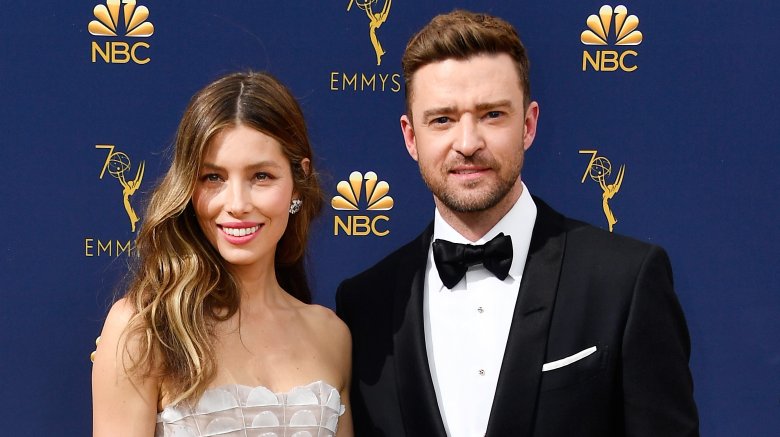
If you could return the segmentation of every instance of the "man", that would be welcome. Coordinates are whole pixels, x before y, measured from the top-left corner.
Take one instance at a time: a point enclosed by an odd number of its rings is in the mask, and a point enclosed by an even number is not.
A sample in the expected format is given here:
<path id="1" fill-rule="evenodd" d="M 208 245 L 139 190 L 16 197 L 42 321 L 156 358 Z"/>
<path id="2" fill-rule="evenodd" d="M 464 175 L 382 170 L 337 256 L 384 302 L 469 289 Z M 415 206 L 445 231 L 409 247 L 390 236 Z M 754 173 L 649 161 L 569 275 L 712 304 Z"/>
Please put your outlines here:
<path id="1" fill-rule="evenodd" d="M 337 293 L 337 311 L 351 328 L 353 339 L 352 406 L 356 436 L 659 436 L 698 436 L 698 421 L 688 363 L 690 348 L 686 323 L 672 287 L 670 266 L 664 250 L 563 217 L 529 193 L 520 176 L 524 153 L 534 141 L 540 106 L 530 99 L 527 54 L 513 27 L 501 19 L 458 10 L 436 17 L 410 40 L 403 57 L 407 104 L 401 126 L 409 155 L 418 162 L 423 179 L 433 194 L 436 208 L 433 222 L 420 236 L 356 277 L 343 281 Z"/>

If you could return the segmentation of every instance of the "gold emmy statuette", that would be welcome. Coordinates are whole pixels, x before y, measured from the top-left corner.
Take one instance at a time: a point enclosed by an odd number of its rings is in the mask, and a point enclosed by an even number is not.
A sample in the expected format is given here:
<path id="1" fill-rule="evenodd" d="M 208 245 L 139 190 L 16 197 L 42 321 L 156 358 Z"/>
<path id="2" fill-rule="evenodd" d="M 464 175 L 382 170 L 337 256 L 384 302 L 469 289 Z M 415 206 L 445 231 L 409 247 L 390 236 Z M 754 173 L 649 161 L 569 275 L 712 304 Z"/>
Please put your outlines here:
<path id="1" fill-rule="evenodd" d="M 354 3 L 360 9 L 364 11 L 370 20 L 369 27 L 369 35 L 376 54 L 377 65 L 381 65 L 381 57 L 386 53 L 383 49 L 376 35 L 376 30 L 387 20 L 392 2 L 392 0 L 385 0 L 384 5 L 380 13 L 374 13 L 372 5 L 379 0 L 365 0 L 361 2 L 360 0 L 350 0 L 347 9 L 348 13 Z"/>
<path id="2" fill-rule="evenodd" d="M 106 171 L 112 176 L 118 180 L 122 187 L 123 201 L 124 207 L 130 221 L 132 233 L 136 231 L 136 224 L 140 219 L 130 203 L 130 197 L 135 194 L 142 182 L 145 169 L 145 163 L 143 160 L 139 165 L 134 179 L 128 181 L 124 174 L 131 169 L 131 161 L 126 153 L 119 151 L 114 151 L 115 145 L 96 145 L 96 148 L 108 149 L 108 154 L 100 175 L 100 179 L 102 179 Z"/>
<path id="3" fill-rule="evenodd" d="M 610 207 L 609 202 L 618 192 L 621 187 L 625 173 L 625 165 L 621 165 L 619 170 L 613 183 L 607 183 L 606 178 L 612 173 L 612 167 L 611 162 L 605 157 L 597 155 L 597 150 L 580 150 L 579 154 L 591 154 L 591 158 L 583 176 L 581 183 L 583 183 L 588 175 L 593 180 L 598 183 L 602 190 L 602 208 L 608 223 L 610 232 L 613 232 L 613 227 L 618 221 Z"/>

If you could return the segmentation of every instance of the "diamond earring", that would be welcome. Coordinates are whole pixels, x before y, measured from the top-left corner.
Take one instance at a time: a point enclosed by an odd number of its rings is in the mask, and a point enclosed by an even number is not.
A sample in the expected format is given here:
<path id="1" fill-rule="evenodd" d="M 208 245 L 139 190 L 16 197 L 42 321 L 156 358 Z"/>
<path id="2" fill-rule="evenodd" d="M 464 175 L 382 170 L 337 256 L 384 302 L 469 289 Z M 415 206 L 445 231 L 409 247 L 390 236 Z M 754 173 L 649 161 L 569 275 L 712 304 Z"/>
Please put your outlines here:
<path id="1" fill-rule="evenodd" d="M 301 208 L 302 203 L 303 203 L 301 199 L 293 199 L 290 206 L 289 211 L 290 214 L 293 215 L 299 212 Z"/>

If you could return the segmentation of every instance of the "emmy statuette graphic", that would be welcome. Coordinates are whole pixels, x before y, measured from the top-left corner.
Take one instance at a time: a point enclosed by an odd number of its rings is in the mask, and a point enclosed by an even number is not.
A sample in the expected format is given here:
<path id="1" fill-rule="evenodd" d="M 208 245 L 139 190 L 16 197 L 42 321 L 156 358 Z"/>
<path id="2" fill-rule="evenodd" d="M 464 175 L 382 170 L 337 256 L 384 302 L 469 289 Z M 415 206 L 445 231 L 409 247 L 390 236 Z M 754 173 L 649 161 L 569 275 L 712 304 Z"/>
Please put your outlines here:
<path id="1" fill-rule="evenodd" d="M 621 165 L 613 183 L 607 183 L 607 177 L 612 173 L 612 166 L 610 161 L 605 157 L 596 155 L 599 153 L 595 150 L 580 150 L 579 154 L 591 154 L 591 158 L 583 175 L 581 183 L 584 183 L 588 175 L 593 181 L 597 182 L 602 190 L 602 207 L 609 226 L 609 231 L 613 233 L 613 228 L 617 221 L 611 208 L 608 202 L 617 194 L 621 187 L 625 173 L 625 165 Z"/>
<path id="2" fill-rule="evenodd" d="M 110 175 L 118 180 L 122 187 L 123 201 L 124 207 L 130 221 L 131 227 L 131 231 L 135 232 L 137 223 L 140 219 L 130 203 L 130 197 L 133 196 L 140 186 L 144 175 L 145 165 L 144 160 L 140 163 L 136 172 L 135 178 L 131 180 L 127 180 L 125 173 L 131 169 L 131 163 L 130 159 L 126 153 L 119 151 L 115 151 L 115 145 L 96 145 L 95 147 L 99 149 L 108 149 L 108 154 L 100 174 L 100 179 L 103 179 L 106 169 Z"/>
<path id="3" fill-rule="evenodd" d="M 354 3 L 359 9 L 364 11 L 370 20 L 369 29 L 370 38 L 376 54 L 377 66 L 381 65 L 381 57 L 386 53 L 383 49 L 376 35 L 376 30 L 387 20 L 392 2 L 392 0 L 385 0 L 384 4 L 381 11 L 377 13 L 373 12 L 373 4 L 377 3 L 378 0 L 350 0 L 347 9 L 348 13 Z"/>

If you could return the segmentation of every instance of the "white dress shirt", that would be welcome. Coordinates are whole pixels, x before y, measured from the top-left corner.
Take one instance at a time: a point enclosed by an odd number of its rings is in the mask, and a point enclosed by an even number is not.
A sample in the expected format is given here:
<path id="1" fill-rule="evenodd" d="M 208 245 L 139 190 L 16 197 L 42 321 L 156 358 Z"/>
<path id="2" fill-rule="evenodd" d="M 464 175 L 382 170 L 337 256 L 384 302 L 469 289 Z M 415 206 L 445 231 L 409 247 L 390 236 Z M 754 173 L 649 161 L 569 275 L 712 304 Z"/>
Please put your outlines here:
<path id="1" fill-rule="evenodd" d="M 433 240 L 440 239 L 467 244 L 484 244 L 501 232 L 512 237 L 513 257 L 508 277 L 502 282 L 481 265 L 471 266 L 463 279 L 450 290 L 443 285 L 434 263 L 432 247 L 429 250 L 424 290 L 424 320 L 427 355 L 438 404 L 449 437 L 471 437 L 485 435 L 511 323 L 537 212 L 530 194 L 524 184 L 521 196 L 512 208 L 485 236 L 474 242 L 467 240 L 446 223 L 437 209 L 435 213 Z"/>

